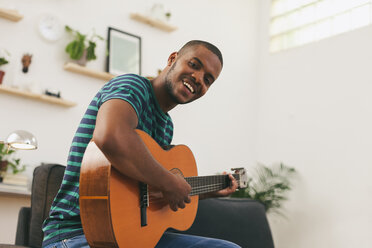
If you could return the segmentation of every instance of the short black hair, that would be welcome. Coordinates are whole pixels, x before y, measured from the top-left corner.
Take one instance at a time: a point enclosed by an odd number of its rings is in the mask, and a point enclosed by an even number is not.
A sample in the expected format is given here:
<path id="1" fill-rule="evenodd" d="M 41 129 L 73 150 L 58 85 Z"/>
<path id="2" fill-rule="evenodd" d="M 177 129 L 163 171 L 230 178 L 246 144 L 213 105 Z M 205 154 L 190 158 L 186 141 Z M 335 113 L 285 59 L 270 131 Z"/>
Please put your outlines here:
<path id="1" fill-rule="evenodd" d="M 223 59 L 221 51 L 214 45 L 208 42 L 200 40 L 192 40 L 188 42 L 177 52 L 181 55 L 186 49 L 187 49 L 191 47 L 200 45 L 203 46 L 209 50 L 213 53 L 219 58 L 221 65 L 222 68 L 223 64 Z"/>

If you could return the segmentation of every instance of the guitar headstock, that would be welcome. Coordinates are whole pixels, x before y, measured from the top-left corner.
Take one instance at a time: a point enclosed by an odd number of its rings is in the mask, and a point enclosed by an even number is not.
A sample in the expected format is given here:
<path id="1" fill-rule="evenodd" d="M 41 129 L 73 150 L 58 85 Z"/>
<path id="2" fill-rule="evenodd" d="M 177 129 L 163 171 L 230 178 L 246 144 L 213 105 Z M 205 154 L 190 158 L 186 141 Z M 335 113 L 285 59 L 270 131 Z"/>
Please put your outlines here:
<path id="1" fill-rule="evenodd" d="M 248 178 L 246 173 L 247 173 L 245 168 L 241 167 L 239 168 L 231 168 L 231 170 L 235 172 L 238 176 L 238 180 L 237 178 L 238 184 L 238 188 L 246 188 L 248 185 Z"/>

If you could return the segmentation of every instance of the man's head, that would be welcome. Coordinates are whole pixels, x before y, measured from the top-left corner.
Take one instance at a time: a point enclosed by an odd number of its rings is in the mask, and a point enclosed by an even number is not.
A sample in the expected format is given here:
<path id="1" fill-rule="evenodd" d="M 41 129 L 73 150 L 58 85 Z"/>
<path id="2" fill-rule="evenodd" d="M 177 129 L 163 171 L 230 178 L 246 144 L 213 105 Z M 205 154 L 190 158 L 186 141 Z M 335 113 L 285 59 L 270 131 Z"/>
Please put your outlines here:
<path id="1" fill-rule="evenodd" d="M 221 51 L 214 45 L 208 42 L 199 40 L 192 40 L 188 42 L 178 51 L 178 54 L 179 56 L 187 52 L 187 50 L 196 46 L 200 46 L 199 45 L 203 46 L 213 53 L 219 58 L 221 65 L 222 68 L 223 66 L 223 59 Z"/>
<path id="2" fill-rule="evenodd" d="M 222 55 L 219 49 L 213 45 L 207 42 L 198 40 L 192 40 L 187 43 L 177 52 L 172 53 L 169 57 L 165 79 L 168 94 L 176 104 L 183 104 L 191 102 L 203 96 L 219 75 L 222 69 L 223 63 Z"/>

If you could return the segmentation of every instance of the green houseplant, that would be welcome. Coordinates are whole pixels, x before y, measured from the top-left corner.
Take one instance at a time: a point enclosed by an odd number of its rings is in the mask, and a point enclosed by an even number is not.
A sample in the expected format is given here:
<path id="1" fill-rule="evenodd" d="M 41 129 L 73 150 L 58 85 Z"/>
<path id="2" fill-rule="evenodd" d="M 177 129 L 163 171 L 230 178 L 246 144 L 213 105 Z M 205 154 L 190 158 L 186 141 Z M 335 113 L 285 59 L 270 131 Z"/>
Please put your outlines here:
<path id="1" fill-rule="evenodd" d="M 0 66 L 8 63 L 8 59 L 7 61 L 4 57 L 0 57 Z"/>
<path id="2" fill-rule="evenodd" d="M 3 64 L 4 65 L 9 63 L 7 59 L 4 57 L 0 57 L 0 68 Z M 5 73 L 4 71 L 0 69 L 0 85 L 2 82 L 3 78 L 5 74 Z"/>
<path id="3" fill-rule="evenodd" d="M 260 164 L 254 169 L 252 173 L 248 173 L 248 184 L 247 188 L 239 190 L 233 193 L 231 197 L 243 198 L 250 198 L 256 200 L 264 205 L 266 212 L 275 212 L 281 214 L 280 209 L 282 206 L 283 201 L 287 200 L 286 193 L 292 189 L 292 184 L 291 180 L 297 173 L 295 169 L 287 166 L 281 163 L 270 167 Z"/>
<path id="4" fill-rule="evenodd" d="M 70 34 L 71 34 L 74 39 L 66 45 L 65 51 L 69 54 L 69 56 L 72 60 L 76 60 L 78 64 L 85 66 L 86 62 L 89 61 L 94 60 L 97 58 L 95 53 L 96 45 L 96 41 L 99 40 L 104 40 L 104 38 L 98 35 L 94 32 L 90 35 L 89 36 L 81 33 L 78 31 L 66 25 L 65 30 Z"/>
<path id="5" fill-rule="evenodd" d="M 9 167 L 11 169 L 13 174 L 16 174 L 25 170 L 25 165 L 21 165 L 20 163 L 20 159 L 19 158 L 15 158 L 13 157 L 15 150 L 8 150 L 8 146 L 4 143 L 0 143 L 0 182 L 1 182 Z"/>
<path id="6" fill-rule="evenodd" d="M 0 66 L 4 65 L 9 63 L 9 60 L 8 62 L 10 55 L 10 53 L 5 49 L 0 49 Z"/>

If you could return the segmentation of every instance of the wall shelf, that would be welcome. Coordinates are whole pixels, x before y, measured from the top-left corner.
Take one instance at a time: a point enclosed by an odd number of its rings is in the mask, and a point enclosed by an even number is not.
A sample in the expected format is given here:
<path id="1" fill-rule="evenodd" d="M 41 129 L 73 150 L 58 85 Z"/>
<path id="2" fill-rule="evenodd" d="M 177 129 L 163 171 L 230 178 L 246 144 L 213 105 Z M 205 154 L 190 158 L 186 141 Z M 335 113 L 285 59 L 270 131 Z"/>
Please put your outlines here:
<path id="1" fill-rule="evenodd" d="M 164 31 L 171 32 L 177 29 L 177 27 L 167 24 L 167 23 L 157 19 L 154 19 L 138 13 L 131 13 L 130 15 L 131 19 L 147 24 L 156 28 L 158 28 Z"/>
<path id="2" fill-rule="evenodd" d="M 115 76 L 109 73 L 105 72 L 96 71 L 80 65 L 73 63 L 67 63 L 64 65 L 64 69 L 68 71 L 82 74 L 88 76 L 96 78 L 101 79 L 108 81 L 115 77 Z"/>
<path id="3" fill-rule="evenodd" d="M 19 14 L 20 13 L 16 10 L 0 8 L 0 17 L 3 18 L 16 22 L 20 21 L 23 17 L 23 15 Z"/>
<path id="4" fill-rule="evenodd" d="M 4 93 L 18 96 L 25 97 L 36 100 L 42 101 L 59 105 L 66 107 L 72 107 L 76 105 L 76 103 L 59 98 L 41 94 L 25 91 L 18 89 L 6 86 L 1 86 L 0 84 L 0 93 Z"/>

